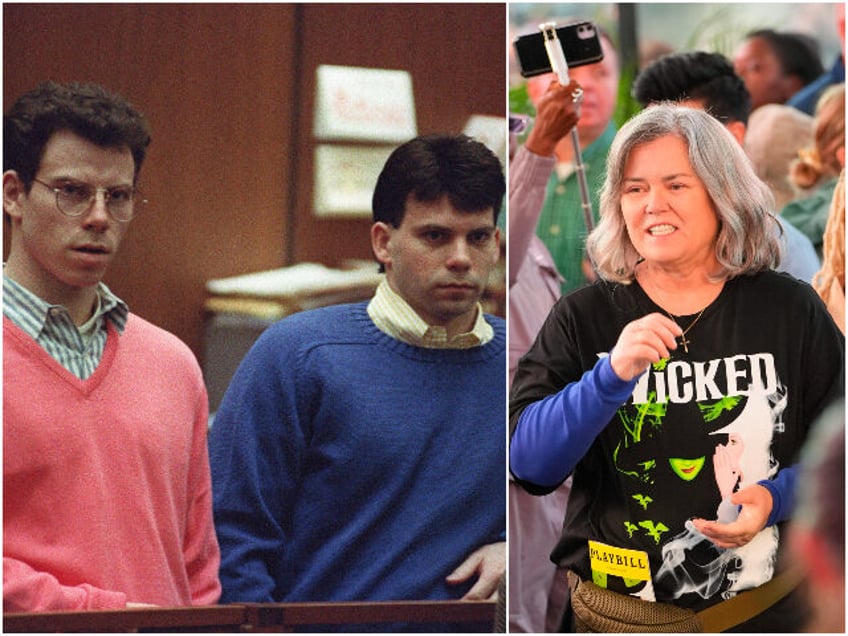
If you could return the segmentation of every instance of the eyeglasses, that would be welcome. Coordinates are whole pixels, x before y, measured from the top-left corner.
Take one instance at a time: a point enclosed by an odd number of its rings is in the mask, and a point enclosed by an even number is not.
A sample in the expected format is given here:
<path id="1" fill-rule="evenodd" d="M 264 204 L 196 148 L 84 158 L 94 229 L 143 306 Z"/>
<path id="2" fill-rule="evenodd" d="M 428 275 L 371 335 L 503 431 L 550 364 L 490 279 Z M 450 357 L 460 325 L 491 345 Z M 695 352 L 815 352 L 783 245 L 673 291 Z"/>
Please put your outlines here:
<path id="1" fill-rule="evenodd" d="M 119 222 L 129 222 L 135 215 L 138 209 L 147 204 L 147 200 L 143 198 L 138 190 L 131 186 L 118 186 L 110 188 L 100 188 L 84 183 L 70 181 L 54 186 L 34 178 L 33 181 L 48 188 L 54 192 L 56 197 L 56 206 L 62 214 L 71 217 L 81 216 L 89 210 L 98 193 L 102 192 L 107 210 L 112 218 Z"/>

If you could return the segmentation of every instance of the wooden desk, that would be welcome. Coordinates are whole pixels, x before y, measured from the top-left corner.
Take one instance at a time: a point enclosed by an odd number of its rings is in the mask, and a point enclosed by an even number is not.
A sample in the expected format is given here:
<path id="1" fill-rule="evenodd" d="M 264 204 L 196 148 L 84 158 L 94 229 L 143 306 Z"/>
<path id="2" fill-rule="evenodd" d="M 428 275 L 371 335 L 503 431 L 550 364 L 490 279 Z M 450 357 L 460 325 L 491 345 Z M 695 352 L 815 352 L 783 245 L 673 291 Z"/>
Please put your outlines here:
<path id="1" fill-rule="evenodd" d="M 222 605 L 218 606 L 165 608 L 135 608 L 131 609 L 11 613 L 3 613 L 3 632 L 105 632 L 172 631 L 176 628 L 193 631 L 239 632 L 245 623 L 246 609 L 243 605 Z"/>
<path id="2" fill-rule="evenodd" d="M 392 623 L 396 622 L 417 623 L 448 622 L 462 624 L 465 632 L 493 632 L 496 602 L 485 601 L 387 601 L 375 602 L 238 604 L 201 607 L 159 608 L 138 608 L 118 610 L 98 610 L 61 612 L 4 613 L 3 632 L 128 632 L 151 631 L 216 632 L 289 632 L 298 627 L 307 628 L 311 625 L 354 625 L 364 623 Z"/>

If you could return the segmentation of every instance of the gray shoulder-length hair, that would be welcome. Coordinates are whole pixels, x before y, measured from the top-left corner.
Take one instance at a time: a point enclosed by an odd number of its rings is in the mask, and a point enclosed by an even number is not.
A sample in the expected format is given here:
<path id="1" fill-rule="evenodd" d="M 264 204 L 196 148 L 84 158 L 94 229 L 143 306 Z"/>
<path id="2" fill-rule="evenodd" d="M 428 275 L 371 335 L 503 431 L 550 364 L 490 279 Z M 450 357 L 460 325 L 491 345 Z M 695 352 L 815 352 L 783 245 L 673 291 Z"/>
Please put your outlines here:
<path id="1" fill-rule="evenodd" d="M 758 178 L 745 152 L 730 132 L 715 118 L 704 111 L 663 103 L 649 107 L 629 120 L 617 134 L 607 157 L 607 174 L 600 198 L 600 221 L 587 240 L 587 252 L 599 276 L 605 280 L 626 283 L 634 281 L 636 264 L 643 259 L 631 241 L 624 221 L 620 203 L 625 164 L 632 150 L 638 146 L 668 135 L 674 135 L 686 142 L 691 166 L 704 185 L 712 201 L 718 217 L 719 227 L 715 250 L 720 267 L 710 278 L 719 281 L 776 267 L 781 257 L 780 236 L 782 232 L 774 210 L 774 198 L 768 186 Z"/>

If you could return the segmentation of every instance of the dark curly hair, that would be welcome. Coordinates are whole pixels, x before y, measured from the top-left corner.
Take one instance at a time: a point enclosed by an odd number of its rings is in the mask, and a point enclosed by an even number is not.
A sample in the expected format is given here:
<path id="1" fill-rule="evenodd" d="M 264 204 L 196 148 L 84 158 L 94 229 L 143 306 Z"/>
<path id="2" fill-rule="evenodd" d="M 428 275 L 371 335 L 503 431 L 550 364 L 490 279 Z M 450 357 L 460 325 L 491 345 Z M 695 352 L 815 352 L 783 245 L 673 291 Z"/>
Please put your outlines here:
<path id="1" fill-rule="evenodd" d="M 59 131 L 68 130 L 99 146 L 109 148 L 129 148 L 134 159 L 136 180 L 151 139 L 148 125 L 143 115 L 121 96 L 110 92 L 98 85 L 89 83 L 76 83 L 60 84 L 49 80 L 19 98 L 4 117 L 3 137 L 3 171 L 15 170 L 28 190 L 39 168 L 45 147 L 53 134 Z"/>
<path id="2" fill-rule="evenodd" d="M 665 101 L 698 100 L 702 102 L 706 111 L 724 123 L 735 120 L 746 124 L 751 110 L 751 99 L 743 81 L 735 72 L 731 61 L 719 53 L 695 51 L 667 55 L 656 60 L 640 72 L 634 82 L 632 92 L 634 97 L 642 106 Z"/>

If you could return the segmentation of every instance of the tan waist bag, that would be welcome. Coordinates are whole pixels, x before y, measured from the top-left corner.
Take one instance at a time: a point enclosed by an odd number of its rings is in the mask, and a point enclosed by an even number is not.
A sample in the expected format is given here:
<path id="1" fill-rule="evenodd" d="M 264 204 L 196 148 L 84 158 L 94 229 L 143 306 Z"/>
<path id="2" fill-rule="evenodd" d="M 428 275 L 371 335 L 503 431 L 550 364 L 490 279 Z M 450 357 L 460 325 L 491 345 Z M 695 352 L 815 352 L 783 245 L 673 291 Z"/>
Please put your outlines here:
<path id="1" fill-rule="evenodd" d="M 599 587 L 590 581 L 581 581 L 578 576 L 569 570 L 568 576 L 571 593 L 571 604 L 575 619 L 575 631 L 579 633 L 620 633 L 625 632 L 636 633 L 643 632 L 664 633 L 701 632 L 701 626 L 694 611 L 669 604 L 645 601 L 635 597 L 615 592 Z"/>
<path id="2" fill-rule="evenodd" d="M 589 581 L 581 581 L 577 575 L 569 571 L 568 576 L 576 633 L 647 633 L 720 632 L 746 621 L 760 613 L 788 594 L 800 581 L 800 573 L 794 570 L 787 570 L 762 586 L 742 593 L 697 613 L 692 610 L 665 603 L 647 601 L 601 588 Z"/>

